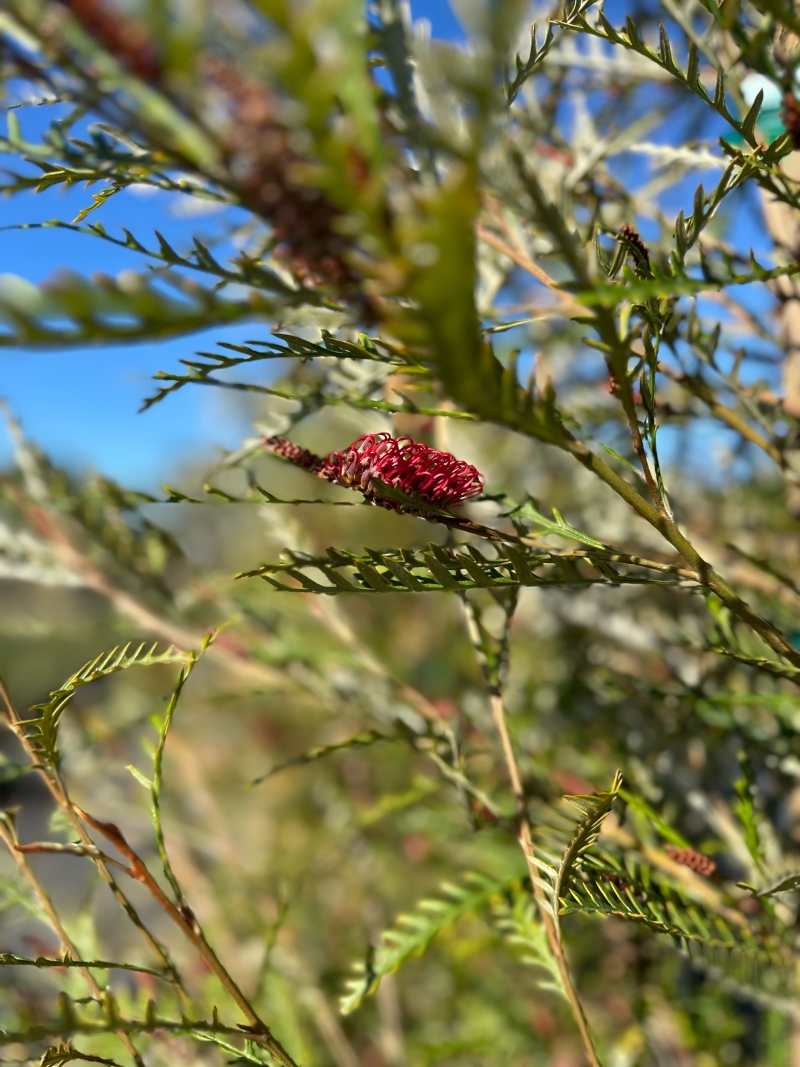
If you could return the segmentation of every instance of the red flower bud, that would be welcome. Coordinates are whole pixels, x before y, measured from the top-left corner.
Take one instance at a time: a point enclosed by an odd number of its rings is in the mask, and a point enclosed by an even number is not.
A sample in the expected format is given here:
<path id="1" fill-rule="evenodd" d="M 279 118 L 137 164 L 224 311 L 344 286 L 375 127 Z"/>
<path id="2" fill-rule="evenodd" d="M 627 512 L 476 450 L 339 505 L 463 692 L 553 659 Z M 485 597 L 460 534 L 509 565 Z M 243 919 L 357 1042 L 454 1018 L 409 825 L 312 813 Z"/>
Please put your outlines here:
<path id="1" fill-rule="evenodd" d="M 327 458 L 326 469 L 321 472 L 322 476 L 347 488 L 356 488 L 376 500 L 380 500 L 380 488 L 373 483 L 375 479 L 410 495 L 418 495 L 428 503 L 447 508 L 477 496 L 483 491 L 484 479 L 475 467 L 447 453 L 416 442 L 407 437 L 393 438 L 388 433 L 364 434 L 341 452 L 333 452 Z M 380 501 L 388 506 L 396 506 L 390 501 Z"/>

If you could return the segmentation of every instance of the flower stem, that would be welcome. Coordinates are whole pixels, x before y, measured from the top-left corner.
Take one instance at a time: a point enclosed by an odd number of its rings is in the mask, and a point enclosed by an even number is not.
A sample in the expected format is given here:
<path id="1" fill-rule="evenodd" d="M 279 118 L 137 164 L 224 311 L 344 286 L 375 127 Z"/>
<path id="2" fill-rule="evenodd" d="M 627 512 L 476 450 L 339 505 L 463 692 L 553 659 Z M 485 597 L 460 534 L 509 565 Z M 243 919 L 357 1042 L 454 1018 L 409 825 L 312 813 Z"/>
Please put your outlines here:
<path id="1" fill-rule="evenodd" d="M 518 840 L 526 861 L 534 895 L 552 954 L 556 962 L 566 996 L 571 1008 L 583 1045 L 586 1058 L 591 1067 L 601 1067 L 578 994 L 572 981 L 561 937 L 558 923 L 542 888 L 533 845 L 531 827 L 519 770 L 509 732 L 501 693 L 497 691 L 489 694 L 491 708 L 512 790 L 516 800 L 518 816 Z"/>

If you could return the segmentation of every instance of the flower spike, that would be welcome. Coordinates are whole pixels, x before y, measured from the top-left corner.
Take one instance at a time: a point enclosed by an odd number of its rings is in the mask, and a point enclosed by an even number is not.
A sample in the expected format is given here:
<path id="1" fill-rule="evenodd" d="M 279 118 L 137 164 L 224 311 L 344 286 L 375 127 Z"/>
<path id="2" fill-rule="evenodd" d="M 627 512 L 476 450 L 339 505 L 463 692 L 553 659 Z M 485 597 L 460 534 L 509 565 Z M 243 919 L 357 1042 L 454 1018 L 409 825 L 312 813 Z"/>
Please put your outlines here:
<path id="1" fill-rule="evenodd" d="M 401 490 L 411 496 L 417 495 L 430 504 L 448 508 L 477 496 L 483 491 L 484 479 L 476 468 L 446 452 L 437 450 L 406 437 L 394 438 L 388 433 L 364 434 L 342 451 L 329 454 L 322 476 L 347 488 L 356 488 L 371 498 L 400 510 L 399 506 L 381 497 L 376 481 Z"/>
<path id="2" fill-rule="evenodd" d="M 388 433 L 364 434 L 342 451 L 330 453 L 325 460 L 278 436 L 265 439 L 265 444 L 276 454 L 311 473 L 347 488 L 357 489 L 370 499 L 386 507 L 399 511 L 405 510 L 402 505 L 381 495 L 380 483 L 442 508 L 449 508 L 480 495 L 484 486 L 484 478 L 476 468 L 446 452 L 440 451 L 406 437 L 394 438 Z"/>

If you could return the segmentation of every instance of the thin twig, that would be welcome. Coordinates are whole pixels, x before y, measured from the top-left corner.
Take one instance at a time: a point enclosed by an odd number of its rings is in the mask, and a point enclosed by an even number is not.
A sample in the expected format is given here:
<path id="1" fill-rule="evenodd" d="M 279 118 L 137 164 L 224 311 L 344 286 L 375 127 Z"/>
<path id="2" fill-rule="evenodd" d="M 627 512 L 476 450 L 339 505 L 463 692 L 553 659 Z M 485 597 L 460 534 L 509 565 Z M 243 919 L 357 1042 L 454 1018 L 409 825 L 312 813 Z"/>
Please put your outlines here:
<path id="1" fill-rule="evenodd" d="M 0 677 L 0 696 L 9 726 L 21 744 L 32 763 L 39 771 L 55 801 L 62 810 L 85 848 L 93 849 L 93 844 L 71 801 L 64 781 L 57 767 L 41 765 L 25 730 L 4 681 Z M 166 948 L 149 930 L 133 905 L 114 878 L 106 861 L 99 855 L 95 856 L 88 852 L 94 860 L 98 872 L 149 947 L 162 962 L 176 988 L 185 1000 L 189 999 L 180 975 L 170 957 Z"/>
<path id="2" fill-rule="evenodd" d="M 261 1044 L 285 1067 L 297 1067 L 296 1063 L 271 1032 L 269 1028 L 259 1016 L 209 944 L 194 914 L 186 903 L 176 906 L 166 895 L 145 864 L 128 843 L 119 828 L 112 823 L 97 820 L 75 805 L 75 810 L 86 823 L 109 840 L 128 862 L 130 866 L 122 868 L 130 877 L 140 882 L 192 943 L 247 1019 L 249 1025 L 240 1027 L 255 1041 Z"/>
<path id="3" fill-rule="evenodd" d="M 179 906 L 170 901 L 141 859 L 128 844 L 121 832 L 114 824 L 96 820 L 71 801 L 56 768 L 40 768 L 56 799 L 67 815 L 76 818 L 81 844 L 39 843 L 13 847 L 18 855 L 28 851 L 66 851 L 91 857 L 110 885 L 117 887 L 108 868 L 112 865 L 142 883 L 195 947 L 248 1020 L 248 1026 L 242 1028 L 252 1035 L 252 1039 L 264 1045 L 284 1067 L 297 1067 L 294 1061 L 260 1018 L 212 949 L 190 908 L 183 900 L 182 893 L 178 890 Z M 100 852 L 91 840 L 81 820 L 105 836 L 130 863 L 127 867 Z M 18 724 L 18 716 L 5 686 L 0 679 L 0 695 L 4 702 L 9 722 L 30 755 L 30 742 Z M 128 912 L 133 911 L 134 921 L 156 947 L 165 963 L 176 978 L 176 985 L 180 980 L 165 952 L 143 925 L 119 889 L 116 894 Z M 72 954 L 79 955 L 66 945 Z M 186 679 L 182 672 L 182 684 Z"/>
<path id="4" fill-rule="evenodd" d="M 145 864 L 128 843 L 116 825 L 95 819 L 76 805 L 75 809 L 83 820 L 108 839 L 128 861 L 128 866 L 108 856 L 93 845 L 67 844 L 56 842 L 37 842 L 13 845 L 16 853 L 63 853 L 100 859 L 107 865 L 112 865 L 143 885 L 196 948 L 204 960 L 248 1020 L 248 1025 L 240 1025 L 240 1029 L 246 1032 L 252 1040 L 262 1044 L 283 1067 L 297 1067 L 296 1063 L 284 1049 L 255 1011 L 237 984 L 227 971 L 208 942 L 194 914 L 186 903 L 176 906 L 166 895 Z"/>
<path id="5" fill-rule="evenodd" d="M 534 896 L 552 954 L 556 962 L 565 992 L 581 1037 L 587 1059 L 592 1067 L 601 1067 L 579 997 L 572 981 L 557 921 L 542 885 L 535 855 L 525 793 L 505 714 L 498 668 L 494 678 L 486 662 L 480 630 L 474 609 L 466 597 L 462 597 L 468 627 L 472 641 L 481 662 L 494 722 L 499 736 L 503 757 L 517 809 L 517 826 L 518 840 L 526 862 Z"/>
<path id="6" fill-rule="evenodd" d="M 586 308 L 581 305 L 569 294 L 564 292 L 556 281 L 552 278 L 523 251 L 513 247 L 496 235 L 481 222 L 477 222 L 475 226 L 476 236 L 485 243 L 496 249 L 538 280 L 541 284 L 558 293 L 561 310 L 566 314 L 585 314 Z"/>
<path id="7" fill-rule="evenodd" d="M 51 899 L 34 872 L 23 853 L 19 851 L 17 838 L 13 823 L 9 815 L 3 812 L 0 816 L 0 834 L 14 859 L 22 875 L 26 879 L 51 925 L 61 941 L 63 950 L 76 960 L 80 960 L 81 955 L 63 925 Z M 130 1035 L 121 1030 L 115 1030 L 116 1034 L 138 1067 L 144 1067 L 144 1063 L 132 1041 Z M 75 963 L 79 968 L 93 996 L 98 1000 L 102 999 L 102 992 L 88 968 L 88 964 Z"/>
<path id="8" fill-rule="evenodd" d="M 534 852 L 531 828 L 522 782 L 508 728 L 501 694 L 497 692 L 489 695 L 492 714 L 500 739 L 505 764 L 517 806 L 519 824 L 518 839 L 526 861 L 535 899 L 544 926 L 551 951 L 556 961 L 563 985 L 591 1067 L 601 1067 L 579 997 L 572 981 L 560 934 L 542 886 Z"/>

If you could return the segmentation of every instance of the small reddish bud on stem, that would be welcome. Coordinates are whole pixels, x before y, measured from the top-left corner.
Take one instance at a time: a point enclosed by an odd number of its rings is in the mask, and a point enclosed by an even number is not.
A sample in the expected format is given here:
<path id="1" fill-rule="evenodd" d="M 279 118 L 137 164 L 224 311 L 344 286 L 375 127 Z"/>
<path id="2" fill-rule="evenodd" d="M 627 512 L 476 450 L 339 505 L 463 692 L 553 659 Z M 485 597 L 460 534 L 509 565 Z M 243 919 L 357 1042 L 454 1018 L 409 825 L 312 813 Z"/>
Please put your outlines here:
<path id="1" fill-rule="evenodd" d="M 283 438 L 274 436 L 265 440 L 265 444 L 276 454 L 313 474 L 345 487 L 360 490 L 366 497 L 401 512 L 402 505 L 381 497 L 379 482 L 399 489 L 411 496 L 417 496 L 428 503 L 444 508 L 452 507 L 477 496 L 483 491 L 484 478 L 475 467 L 447 453 L 414 441 L 409 437 L 394 438 L 388 433 L 364 434 L 341 452 L 331 452 L 325 460 Z"/>
<path id="2" fill-rule="evenodd" d="M 326 465 L 324 459 L 284 438 L 276 435 L 265 439 L 265 444 L 273 453 L 290 462 L 318 476 L 324 476 L 323 472 Z"/>
<path id="3" fill-rule="evenodd" d="M 713 859 L 693 849 L 687 848 L 678 848 L 674 846 L 667 846 L 665 852 L 673 861 L 689 868 L 696 873 L 705 877 L 713 877 L 717 871 L 717 864 Z"/>

